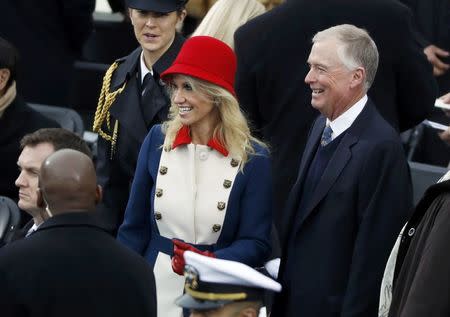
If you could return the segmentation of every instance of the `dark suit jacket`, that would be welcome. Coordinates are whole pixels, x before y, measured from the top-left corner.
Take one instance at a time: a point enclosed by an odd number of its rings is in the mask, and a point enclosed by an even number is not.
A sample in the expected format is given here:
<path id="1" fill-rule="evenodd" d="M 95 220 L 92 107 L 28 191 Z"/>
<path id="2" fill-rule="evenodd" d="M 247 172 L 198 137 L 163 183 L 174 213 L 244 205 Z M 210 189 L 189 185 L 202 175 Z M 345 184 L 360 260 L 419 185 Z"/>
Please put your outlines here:
<path id="1" fill-rule="evenodd" d="M 298 178 L 290 194 L 287 204 L 285 226 L 289 233 L 288 242 L 283 248 L 280 278 L 283 288 L 282 292 L 276 299 L 273 316 L 305 316 L 324 317 L 339 316 L 366 317 L 377 316 L 379 291 L 383 272 L 387 259 L 400 229 L 408 217 L 412 199 L 409 171 L 397 133 L 378 113 L 373 103 L 369 100 L 362 111 L 342 138 L 336 150 L 323 173 L 322 177 L 304 210 L 299 213 L 299 202 L 302 197 L 303 185 L 310 164 L 315 154 L 326 120 L 322 115 L 314 124 L 303 155 Z"/>
<path id="2" fill-rule="evenodd" d="M 22 227 L 17 228 L 7 233 L 7 234 L 4 239 L 4 244 L 3 242 L 2 246 L 24 238 L 25 238 L 28 232 L 32 227 L 34 225 L 34 221 L 35 220 L 31 219 L 27 222 L 26 222 L 24 226 Z"/>
<path id="3" fill-rule="evenodd" d="M 382 116 L 397 129 L 402 131 L 412 127 L 423 120 L 433 107 L 436 92 L 436 88 L 431 69 L 421 49 L 413 39 L 410 28 L 411 14 L 403 5 L 391 0 L 322 0 L 318 1 L 296 0 L 289 1 L 249 22 L 235 32 L 235 48 L 238 59 L 238 67 L 236 79 L 236 90 L 242 106 L 256 127 L 272 147 L 275 196 L 275 222 L 280 232 L 285 230 L 279 227 L 284 216 L 281 211 L 297 174 L 299 161 L 305 146 L 309 129 L 318 113 L 311 107 L 311 91 L 304 81 L 308 68 L 306 63 L 312 44 L 312 36 L 317 32 L 337 24 L 350 23 L 367 29 L 377 44 L 380 56 L 380 62 L 375 82 L 369 92 Z"/>
<path id="4" fill-rule="evenodd" d="M 98 226 L 90 213 L 69 213 L 56 216 L 43 223 L 35 233 L 0 249 L 0 299 L 1 315 L 5 317 L 40 316 L 44 317 L 115 316 L 156 316 L 156 302 L 153 272 L 144 259 L 120 244 Z"/>
<path id="5" fill-rule="evenodd" d="M 20 96 L 17 96 L 5 111 L 0 121 L 0 195 L 9 197 L 15 201 L 18 201 L 18 189 L 15 185 L 15 181 L 19 174 L 17 166 L 17 160 L 21 152 L 20 145 L 21 138 L 25 135 L 33 132 L 41 128 L 51 128 L 60 127 L 57 123 L 42 115 L 28 106 Z M 31 218 L 22 213 L 27 220 Z M 23 220 L 21 223 L 24 224 Z"/>
<path id="6" fill-rule="evenodd" d="M 153 125 L 167 119 L 169 104 L 169 99 L 160 81 L 145 93 L 141 103 L 141 81 L 139 68 L 141 48 L 138 48 L 129 55 L 117 61 L 121 63 L 114 73 L 111 82 L 110 91 L 114 91 L 126 84 L 124 91 L 118 95 L 110 109 L 112 126 L 113 128 L 115 120 L 119 121 L 118 139 L 115 152 L 111 156 L 111 144 L 99 136 L 98 149 L 97 174 L 100 185 L 102 185 L 104 194 L 103 201 L 98 208 L 108 229 L 115 232 L 122 221 L 128 199 L 131 183 L 133 179 L 140 147 L 144 139 Z M 153 71 L 159 75 L 170 66 L 178 54 L 184 41 L 182 37 L 177 35 L 172 45 L 160 59 L 153 66 Z M 105 123 L 102 128 L 107 131 Z"/>
<path id="7" fill-rule="evenodd" d="M 92 16 L 95 6 L 95 0 L 41 0 L 37 1 L 21 0 L 1 0 L 0 5 L 0 11 L 2 15 L 0 22 L 0 36 L 11 42 L 18 49 L 20 56 L 18 68 L 18 89 L 27 101 L 60 106 L 67 106 L 67 98 L 72 77 L 73 65 L 75 58 L 80 57 L 82 46 L 92 30 Z"/>

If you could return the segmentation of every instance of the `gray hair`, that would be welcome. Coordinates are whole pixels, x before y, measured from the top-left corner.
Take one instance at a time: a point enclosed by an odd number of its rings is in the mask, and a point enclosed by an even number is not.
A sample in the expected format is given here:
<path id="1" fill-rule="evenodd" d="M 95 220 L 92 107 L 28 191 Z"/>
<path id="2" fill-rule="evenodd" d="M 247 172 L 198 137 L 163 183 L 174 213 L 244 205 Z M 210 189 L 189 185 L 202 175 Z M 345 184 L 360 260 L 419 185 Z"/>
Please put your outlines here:
<path id="1" fill-rule="evenodd" d="M 344 24 L 340 25 L 334 26 L 319 32 L 313 37 L 312 42 L 314 43 L 329 39 L 335 39 L 342 45 L 338 45 L 337 53 L 344 66 L 350 70 L 352 70 L 358 67 L 362 67 L 366 70 L 365 87 L 366 92 L 370 87 L 374 80 L 378 66 L 379 56 L 376 44 L 372 39 L 366 30 L 357 27 L 349 24 Z"/>

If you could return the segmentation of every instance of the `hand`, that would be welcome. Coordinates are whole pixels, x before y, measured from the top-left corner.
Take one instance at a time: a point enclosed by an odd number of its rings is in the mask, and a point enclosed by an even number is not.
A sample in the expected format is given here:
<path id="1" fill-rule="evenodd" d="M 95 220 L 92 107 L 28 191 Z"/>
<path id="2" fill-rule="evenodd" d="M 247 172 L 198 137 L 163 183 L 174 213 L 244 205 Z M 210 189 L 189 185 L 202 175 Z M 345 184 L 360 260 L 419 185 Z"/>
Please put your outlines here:
<path id="1" fill-rule="evenodd" d="M 174 245 L 173 256 L 171 262 L 172 270 L 179 275 L 184 275 L 184 268 L 185 264 L 184 257 L 184 251 L 190 251 L 206 256 L 215 258 L 214 253 L 209 251 L 201 251 L 189 244 L 179 240 L 171 239 Z"/>
<path id="2" fill-rule="evenodd" d="M 438 98 L 439 99 L 443 101 L 444 103 L 449 105 L 450 107 L 450 92 Z M 450 118 L 450 110 L 448 110 L 442 109 L 448 118 L 449 116 Z"/>
<path id="3" fill-rule="evenodd" d="M 450 127 L 449 127 L 443 132 L 439 133 L 439 137 L 445 142 L 450 145 Z"/>
<path id="4" fill-rule="evenodd" d="M 171 260 L 172 271 L 179 275 L 183 276 L 184 274 L 184 269 L 185 263 L 184 259 L 183 254 L 174 253 L 174 255 Z"/>
<path id="5" fill-rule="evenodd" d="M 174 254 L 178 254 L 182 255 L 185 251 L 191 251 L 205 256 L 212 257 L 216 258 L 215 257 L 214 253 L 210 251 L 202 251 L 196 248 L 189 244 L 182 241 L 176 239 L 172 239 L 172 241 L 174 245 Z"/>
<path id="6" fill-rule="evenodd" d="M 433 72 L 434 76 L 440 76 L 444 74 L 449 69 L 450 65 L 443 62 L 440 58 L 449 56 L 449 52 L 442 49 L 434 45 L 428 45 L 424 50 L 425 55 L 426 55 L 428 60 L 433 66 Z"/>

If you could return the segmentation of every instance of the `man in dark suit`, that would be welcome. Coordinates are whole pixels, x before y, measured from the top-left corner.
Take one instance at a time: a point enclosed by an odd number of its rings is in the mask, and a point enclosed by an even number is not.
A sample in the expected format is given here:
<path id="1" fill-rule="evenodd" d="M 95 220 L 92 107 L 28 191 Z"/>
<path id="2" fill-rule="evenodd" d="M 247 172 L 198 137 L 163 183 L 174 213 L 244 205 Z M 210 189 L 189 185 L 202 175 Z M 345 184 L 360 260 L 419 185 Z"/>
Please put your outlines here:
<path id="1" fill-rule="evenodd" d="M 318 1 L 296 0 L 287 0 L 287 2 L 265 14 L 252 20 L 239 29 L 235 34 L 235 48 L 238 59 L 236 90 L 242 106 L 252 120 L 255 127 L 270 144 L 273 155 L 273 162 L 276 216 L 274 220 L 283 238 L 286 230 L 280 226 L 284 216 L 281 211 L 297 174 L 298 164 L 306 142 L 309 130 L 318 112 L 309 106 L 310 92 L 302 82 L 308 70 L 306 63 L 312 36 L 320 30 L 343 23 L 349 23 L 367 29 L 377 44 L 380 55 L 380 63 L 376 79 L 368 95 L 374 100 L 381 115 L 398 130 L 403 131 L 421 122 L 432 109 L 436 96 L 435 85 L 431 68 L 421 49 L 414 40 L 410 29 L 411 17 L 409 10 L 396 1 L 388 0 L 322 0 Z"/>
<path id="2" fill-rule="evenodd" d="M 16 80 L 18 65 L 19 55 L 16 49 L 11 43 L 0 37 L 0 176 L 0 195 L 8 197 L 17 202 L 18 197 L 18 191 L 14 183 L 19 173 L 16 167 L 17 159 L 20 153 L 20 140 L 25 135 L 33 132 L 41 128 L 49 128 L 60 127 L 57 123 L 47 118 L 27 105 L 17 90 Z"/>
<path id="3" fill-rule="evenodd" d="M 42 222 L 40 213 L 41 209 L 37 204 L 37 197 L 36 193 L 38 185 L 38 178 L 42 162 L 51 154 L 60 149 L 67 148 L 79 151 L 92 158 L 92 153 L 84 140 L 76 134 L 61 128 L 48 128 L 35 131 L 24 136 L 17 147 L 22 150 L 19 156 L 15 158 L 14 162 L 20 171 L 16 173 L 15 185 L 19 190 L 19 199 L 18 204 L 19 208 L 33 218 L 24 223 L 23 227 L 13 231 L 9 234 L 5 241 L 7 243 L 20 239 L 35 231 Z"/>
<path id="4" fill-rule="evenodd" d="M 345 24 L 330 28 L 316 34 L 308 61 L 310 69 L 305 79 L 311 91 L 311 105 L 322 114 L 313 125 L 302 159 L 297 180 L 289 196 L 287 205 L 285 226 L 289 235 L 283 249 L 279 279 L 284 287 L 281 295 L 275 298 L 273 316 L 306 316 L 325 317 L 338 316 L 367 317 L 376 316 L 378 309 L 378 299 L 383 270 L 392 245 L 408 214 L 411 204 L 411 187 L 407 164 L 397 132 L 381 117 L 373 103 L 366 94 L 374 79 L 378 63 L 378 52 L 375 44 L 365 30 Z"/>
<path id="5" fill-rule="evenodd" d="M 39 177 L 38 204 L 42 209 L 44 222 L 35 233 L 0 250 L 0 299 L 1 315 L 7 317 L 18 317 L 23 316 L 38 317 L 121 316 L 156 316 L 156 307 L 155 286 L 153 272 L 145 260 L 116 241 L 98 225 L 94 216 L 95 206 L 101 198 L 101 187 L 96 184 L 95 170 L 91 158 L 81 152 L 69 149 L 63 149 L 54 153 L 47 158 L 42 165 Z"/>
<path id="6" fill-rule="evenodd" d="M 2 15 L 0 22 L 0 35 L 14 44 L 22 55 L 22 67 L 18 72 L 19 88 L 26 101 L 61 106 L 67 106 L 67 98 L 73 74 L 73 64 L 76 58 L 80 58 L 83 45 L 92 30 L 93 22 L 92 14 L 95 7 L 95 0 L 42 0 L 38 1 L 18 0 L 1 0 L 0 5 L 0 11 Z"/>

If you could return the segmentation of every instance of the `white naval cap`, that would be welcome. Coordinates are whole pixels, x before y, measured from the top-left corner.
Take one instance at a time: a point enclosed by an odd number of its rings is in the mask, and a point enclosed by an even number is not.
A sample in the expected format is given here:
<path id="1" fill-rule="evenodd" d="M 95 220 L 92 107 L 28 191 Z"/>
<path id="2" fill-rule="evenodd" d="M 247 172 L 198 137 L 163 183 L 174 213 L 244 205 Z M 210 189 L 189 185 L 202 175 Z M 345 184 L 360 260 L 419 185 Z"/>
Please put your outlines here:
<path id="1" fill-rule="evenodd" d="M 186 265 L 185 268 L 185 294 L 175 301 L 179 306 L 190 309 L 210 309 L 223 306 L 228 303 L 236 301 L 251 301 L 262 300 L 264 295 L 264 291 L 268 290 L 277 292 L 281 291 L 281 285 L 277 282 L 252 268 L 242 263 L 208 257 L 189 251 L 185 251 L 184 256 Z"/>

